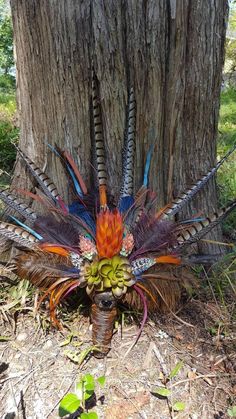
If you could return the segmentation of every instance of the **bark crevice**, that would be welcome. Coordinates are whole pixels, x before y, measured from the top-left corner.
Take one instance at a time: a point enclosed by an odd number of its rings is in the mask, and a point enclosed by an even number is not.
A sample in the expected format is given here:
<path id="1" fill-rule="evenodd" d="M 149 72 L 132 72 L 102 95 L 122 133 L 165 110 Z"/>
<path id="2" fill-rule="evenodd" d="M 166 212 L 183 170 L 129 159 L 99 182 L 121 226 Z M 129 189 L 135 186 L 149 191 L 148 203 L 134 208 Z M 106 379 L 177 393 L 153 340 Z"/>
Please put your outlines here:
<path id="1" fill-rule="evenodd" d="M 136 187 L 141 185 L 146 152 L 154 142 L 155 147 L 150 176 L 150 187 L 158 192 L 158 201 L 160 207 L 208 169 L 215 161 L 221 75 L 224 57 L 224 44 L 228 3 L 223 0 L 212 2 L 138 0 L 126 2 L 122 0 L 102 1 L 68 0 L 64 2 L 41 0 L 11 0 L 16 54 L 18 104 L 21 130 L 20 146 L 40 167 L 46 165 L 46 170 L 58 186 L 60 193 L 67 197 L 67 183 L 58 160 L 45 145 L 45 141 L 68 149 L 75 159 L 86 182 L 90 184 L 92 171 L 89 164 L 91 154 L 90 109 L 91 65 L 93 60 L 100 88 L 106 147 L 108 152 L 108 172 L 112 193 L 117 194 L 120 188 L 121 167 L 127 93 L 130 86 L 134 84 L 137 106 Z M 216 183 L 212 181 L 209 185 L 191 204 L 191 211 L 206 213 L 217 207 Z M 22 164 L 18 161 L 12 186 L 29 188 L 30 184 L 22 174 Z M 212 235 L 219 238 L 219 232 Z M 189 210 L 182 215 L 187 217 Z"/>

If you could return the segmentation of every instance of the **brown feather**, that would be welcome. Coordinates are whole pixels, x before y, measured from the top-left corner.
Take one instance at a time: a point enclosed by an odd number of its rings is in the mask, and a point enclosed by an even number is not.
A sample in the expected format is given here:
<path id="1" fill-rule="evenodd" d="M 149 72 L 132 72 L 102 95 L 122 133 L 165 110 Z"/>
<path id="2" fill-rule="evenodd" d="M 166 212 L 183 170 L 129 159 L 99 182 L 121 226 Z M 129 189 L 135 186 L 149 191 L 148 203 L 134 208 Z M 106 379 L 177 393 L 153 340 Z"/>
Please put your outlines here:
<path id="1" fill-rule="evenodd" d="M 73 267 L 73 266 L 69 258 L 38 250 L 37 252 L 30 251 L 18 254 L 13 261 L 14 270 L 17 275 L 21 278 L 26 278 L 30 280 L 33 284 L 42 289 L 48 289 L 54 283 L 56 279 L 66 277 L 74 277 L 77 275 L 74 273 L 69 274 L 68 270 Z"/>
<path id="2" fill-rule="evenodd" d="M 50 310 L 50 316 L 52 323 L 56 328 L 61 329 L 62 329 L 60 322 L 57 320 L 56 315 L 56 309 L 61 300 L 71 286 L 72 286 L 78 282 L 77 280 L 71 280 L 67 277 L 68 281 L 65 284 L 61 285 L 60 284 L 56 285 L 55 286 L 53 290 L 51 292 L 49 304 Z M 48 294 L 48 293 L 49 292 L 45 293 L 40 301 L 40 304 L 45 299 Z"/>
<path id="3" fill-rule="evenodd" d="M 185 285 L 186 281 L 190 280 L 184 270 L 184 268 L 164 268 L 155 266 L 157 267 L 149 269 L 147 274 L 142 275 L 143 280 L 137 282 L 137 285 L 141 285 L 146 297 L 149 312 L 158 312 L 160 313 L 175 312 L 178 308 L 181 296 L 181 290 Z M 123 301 L 128 303 L 128 305 L 137 310 L 142 310 L 142 302 L 138 294 L 132 289 L 130 289 L 125 296 Z"/>

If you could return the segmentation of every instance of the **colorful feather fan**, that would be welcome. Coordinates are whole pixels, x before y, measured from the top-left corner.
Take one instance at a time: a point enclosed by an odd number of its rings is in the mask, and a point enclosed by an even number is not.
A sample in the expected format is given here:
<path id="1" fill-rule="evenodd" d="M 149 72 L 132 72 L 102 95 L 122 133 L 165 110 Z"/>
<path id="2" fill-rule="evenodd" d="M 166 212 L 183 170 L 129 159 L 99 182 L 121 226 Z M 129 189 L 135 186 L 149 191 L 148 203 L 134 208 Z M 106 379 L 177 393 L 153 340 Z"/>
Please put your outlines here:
<path id="1" fill-rule="evenodd" d="M 34 211 L 19 198 L 5 190 L 0 191 L 0 198 L 9 207 L 20 215 L 21 220 L 11 217 L 15 224 L 0 221 L 0 235 L 15 242 L 19 252 L 9 263 L 10 268 L 21 278 L 27 278 L 43 292 L 41 300 L 50 297 L 50 317 L 55 326 L 61 327 L 56 316 L 56 306 L 74 290 L 84 288 L 91 299 L 91 318 L 93 326 L 93 342 L 104 355 L 109 351 L 118 302 L 124 301 L 133 307 L 144 308 L 144 316 L 139 335 L 145 323 L 148 311 L 155 310 L 162 300 L 164 307 L 173 310 L 175 303 L 175 296 L 178 291 L 178 279 L 173 274 L 173 267 L 186 263 L 185 248 L 200 239 L 207 233 L 236 207 L 236 200 L 220 211 L 204 218 L 178 222 L 173 221 L 173 216 L 181 210 L 206 183 L 234 150 L 232 150 L 190 188 L 162 210 L 156 211 L 156 195 L 148 189 L 148 175 L 153 148 L 149 151 L 145 168 L 143 186 L 134 194 L 135 119 L 136 113 L 134 90 L 130 88 L 127 110 L 127 123 L 123 153 L 123 172 L 120 191 L 115 203 L 109 197 L 107 190 L 107 175 L 101 111 L 98 93 L 98 84 L 95 76 L 93 76 L 92 88 L 94 157 L 94 166 L 97 172 L 97 192 L 89 192 L 74 161 L 68 152 L 56 146 L 50 148 L 60 160 L 70 179 L 76 198 L 68 206 L 63 200 L 53 182 L 19 149 L 19 153 L 31 173 L 35 178 L 40 188 L 36 193 L 23 192 L 39 202 L 44 209 L 43 215 Z M 168 286 L 168 294 L 163 288 L 163 281 L 171 280 L 172 288 Z"/>

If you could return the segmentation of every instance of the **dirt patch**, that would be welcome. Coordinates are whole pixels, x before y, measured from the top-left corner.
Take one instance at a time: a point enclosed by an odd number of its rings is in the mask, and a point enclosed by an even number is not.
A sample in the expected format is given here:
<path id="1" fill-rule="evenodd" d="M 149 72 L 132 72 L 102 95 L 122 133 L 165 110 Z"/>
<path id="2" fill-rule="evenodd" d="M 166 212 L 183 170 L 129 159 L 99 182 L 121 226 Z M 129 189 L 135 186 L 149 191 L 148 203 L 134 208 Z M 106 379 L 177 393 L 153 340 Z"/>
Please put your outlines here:
<path id="1" fill-rule="evenodd" d="M 96 390 L 96 405 L 93 410 L 97 412 L 100 418 L 110 419 L 167 418 L 216 418 L 227 418 L 226 409 L 235 402 L 236 384 L 236 358 L 235 354 L 236 336 L 231 324 L 227 324 L 227 332 L 219 328 L 215 331 L 215 325 L 222 323 L 222 313 L 216 303 L 211 302 L 207 303 L 191 300 L 178 315 L 184 322 L 192 323 L 192 328 L 170 316 L 149 321 L 137 345 L 125 356 L 133 342 L 137 331 L 137 325 L 129 325 L 118 329 L 114 335 L 111 350 L 106 359 L 99 360 L 92 357 L 80 368 L 65 356 L 64 350 L 80 351 L 91 345 L 89 319 L 79 316 L 70 322 L 70 329 L 78 334 L 69 345 L 61 346 L 69 332 L 49 331 L 46 335 L 30 313 L 20 314 L 15 325 L 2 316 L 1 334 L 10 340 L 1 342 L 1 356 L 0 373 L 1 393 L 0 410 L 3 418 L 51 419 L 58 417 L 58 403 L 65 394 L 73 390 L 76 379 L 86 372 L 96 377 L 106 375 L 106 388 Z M 161 387 L 170 372 L 179 360 L 183 360 L 183 366 L 177 376 L 166 385 L 172 390 L 168 401 L 155 396 L 151 393 L 157 387 Z M 186 405 L 184 412 L 176 413 L 171 411 L 171 405 L 176 401 L 183 401 Z"/>

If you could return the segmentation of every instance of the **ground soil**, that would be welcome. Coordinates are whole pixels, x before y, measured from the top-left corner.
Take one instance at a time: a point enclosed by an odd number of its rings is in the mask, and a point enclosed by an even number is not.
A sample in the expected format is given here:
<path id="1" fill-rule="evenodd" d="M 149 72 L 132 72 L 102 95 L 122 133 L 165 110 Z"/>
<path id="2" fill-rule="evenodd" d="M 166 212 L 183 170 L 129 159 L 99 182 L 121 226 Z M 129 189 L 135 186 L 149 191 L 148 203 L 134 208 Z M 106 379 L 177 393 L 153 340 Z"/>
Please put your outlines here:
<path id="1" fill-rule="evenodd" d="M 178 315 L 179 319 L 172 316 L 158 316 L 147 323 L 138 343 L 130 350 L 138 329 L 136 322 L 117 327 L 113 337 L 111 350 L 105 359 L 97 359 L 91 356 L 80 366 L 69 359 L 64 352 L 69 350 L 78 354 L 91 346 L 91 328 L 89 318 L 75 313 L 68 319 L 63 322 L 65 328 L 63 332 L 48 329 L 45 317 L 35 316 L 31 306 L 14 314 L 2 306 L 1 318 L 0 387 L 1 385 L 0 406 L 1 417 L 5 419 L 21 418 L 25 419 L 51 419 L 58 418 L 58 405 L 63 396 L 74 389 L 75 382 L 85 373 L 92 374 L 95 378 L 105 374 L 106 382 L 104 389 L 98 387 L 92 411 L 96 411 L 100 419 L 159 419 L 176 418 L 208 419 L 212 418 L 217 419 L 228 418 L 227 409 L 236 403 L 236 334 L 231 314 L 223 310 L 216 301 L 199 296 L 186 301 Z M 153 394 L 155 388 L 164 386 L 170 372 L 181 359 L 184 365 L 177 375 L 165 385 L 172 391 L 169 399 L 159 398 Z M 185 402 L 185 409 L 181 412 L 174 412 L 171 408 L 175 401 Z M 68 323 L 73 334 L 72 341 L 67 345 L 62 345 L 69 334 Z M 132 317 L 124 315 L 125 323 L 129 323 Z"/>

